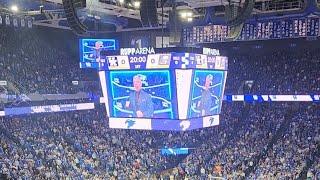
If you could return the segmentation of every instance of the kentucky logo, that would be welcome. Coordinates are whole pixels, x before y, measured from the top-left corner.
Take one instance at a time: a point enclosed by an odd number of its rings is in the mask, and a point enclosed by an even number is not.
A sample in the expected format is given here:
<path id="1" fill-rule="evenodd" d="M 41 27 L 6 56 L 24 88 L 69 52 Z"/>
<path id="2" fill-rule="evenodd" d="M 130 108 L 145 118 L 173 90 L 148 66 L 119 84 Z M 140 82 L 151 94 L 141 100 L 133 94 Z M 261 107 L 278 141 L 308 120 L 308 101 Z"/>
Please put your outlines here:
<path id="1" fill-rule="evenodd" d="M 118 61 L 116 57 L 110 57 L 109 60 L 109 66 L 113 67 L 118 66 Z"/>
<path id="2" fill-rule="evenodd" d="M 128 129 L 132 128 L 135 124 L 137 122 L 135 120 L 131 119 L 127 119 L 125 122 L 126 125 Z"/>

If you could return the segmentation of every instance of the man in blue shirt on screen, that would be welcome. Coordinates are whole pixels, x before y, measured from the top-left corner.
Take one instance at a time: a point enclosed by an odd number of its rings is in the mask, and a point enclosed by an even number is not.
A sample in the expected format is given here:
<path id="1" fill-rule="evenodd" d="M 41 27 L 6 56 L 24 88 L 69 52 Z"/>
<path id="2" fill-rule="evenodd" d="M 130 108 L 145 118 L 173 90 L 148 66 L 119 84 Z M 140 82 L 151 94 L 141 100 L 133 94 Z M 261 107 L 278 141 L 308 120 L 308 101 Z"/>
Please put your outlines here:
<path id="1" fill-rule="evenodd" d="M 142 90 L 142 75 L 138 75 L 140 74 L 133 76 L 133 85 L 134 91 L 130 93 L 129 97 L 129 101 L 126 102 L 126 108 L 127 108 L 133 111 L 133 116 L 136 117 L 142 118 L 143 117 L 149 118 L 153 117 L 154 109 L 151 95 L 146 92 Z"/>
<path id="2" fill-rule="evenodd" d="M 213 102 L 211 95 L 210 88 L 211 83 L 212 85 L 213 80 L 213 76 L 210 74 L 206 76 L 206 78 L 205 83 L 203 88 L 200 101 L 198 103 L 199 108 L 201 112 L 200 112 L 202 117 L 203 116 L 211 115 L 210 110 L 212 106 Z"/>
<path id="3" fill-rule="evenodd" d="M 92 59 L 93 57 L 95 62 L 100 62 L 104 60 L 101 58 L 101 52 L 104 46 L 102 41 L 97 41 L 96 43 L 95 41 L 95 46 L 93 47 L 93 51 L 91 55 L 93 56 Z"/>

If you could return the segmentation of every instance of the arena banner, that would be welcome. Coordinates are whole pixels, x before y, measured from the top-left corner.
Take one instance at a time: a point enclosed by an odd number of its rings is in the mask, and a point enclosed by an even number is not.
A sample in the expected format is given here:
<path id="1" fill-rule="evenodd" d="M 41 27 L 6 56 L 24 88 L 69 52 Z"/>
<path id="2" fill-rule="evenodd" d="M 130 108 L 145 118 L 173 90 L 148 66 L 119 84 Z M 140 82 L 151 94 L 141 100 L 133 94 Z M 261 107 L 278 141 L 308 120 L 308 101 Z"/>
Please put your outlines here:
<path id="1" fill-rule="evenodd" d="M 262 40 L 295 38 L 316 37 L 320 36 L 320 18 L 317 16 L 308 16 L 306 17 L 297 17 L 278 19 L 280 18 L 266 20 L 252 21 L 247 21 L 242 28 L 241 33 L 237 40 L 238 41 Z M 205 43 L 226 42 L 228 36 L 231 31 L 231 27 L 224 24 L 209 24 L 211 25 L 186 27 L 182 30 L 183 43 L 187 46 Z"/>

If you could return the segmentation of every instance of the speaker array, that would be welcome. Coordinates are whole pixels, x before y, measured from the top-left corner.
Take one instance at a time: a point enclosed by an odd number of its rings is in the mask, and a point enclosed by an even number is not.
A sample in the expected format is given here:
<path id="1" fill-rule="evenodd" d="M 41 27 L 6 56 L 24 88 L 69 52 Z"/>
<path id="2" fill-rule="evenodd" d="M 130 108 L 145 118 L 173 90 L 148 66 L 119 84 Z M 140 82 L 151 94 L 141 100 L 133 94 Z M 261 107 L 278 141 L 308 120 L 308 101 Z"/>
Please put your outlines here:
<path id="1" fill-rule="evenodd" d="M 245 22 L 250 16 L 253 10 L 255 4 L 255 0 L 245 0 L 244 4 L 242 8 L 237 7 L 234 5 L 232 5 L 226 6 L 226 14 L 227 24 L 230 26 L 237 26 Z"/>
<path id="2" fill-rule="evenodd" d="M 156 27 L 159 25 L 157 13 L 156 0 L 142 0 L 140 6 L 140 10 L 141 22 L 143 27 Z"/>
<path id="3" fill-rule="evenodd" d="M 65 13 L 68 23 L 71 29 L 78 35 L 83 36 L 87 34 L 88 28 L 82 23 L 77 15 L 77 9 L 83 8 L 86 7 L 86 0 L 62 0 Z"/>

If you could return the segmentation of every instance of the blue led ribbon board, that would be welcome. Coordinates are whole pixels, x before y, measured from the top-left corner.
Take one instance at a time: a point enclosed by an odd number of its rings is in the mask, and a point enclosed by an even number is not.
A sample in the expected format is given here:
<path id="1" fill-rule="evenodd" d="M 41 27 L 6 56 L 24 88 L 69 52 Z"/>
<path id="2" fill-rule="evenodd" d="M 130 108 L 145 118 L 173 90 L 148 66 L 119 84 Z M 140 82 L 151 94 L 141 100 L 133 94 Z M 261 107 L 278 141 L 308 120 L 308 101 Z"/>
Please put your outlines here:
<path id="1" fill-rule="evenodd" d="M 189 53 L 163 53 L 161 54 L 145 54 L 131 55 L 105 56 L 104 66 L 99 67 L 99 74 L 103 95 L 103 100 L 105 104 L 110 128 L 156 130 L 183 131 L 208 127 L 219 125 L 219 115 L 221 111 L 222 102 L 224 94 L 224 90 L 227 74 L 228 57 Z"/>

